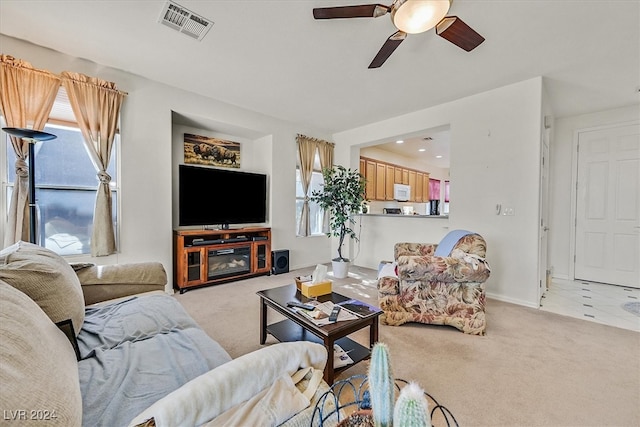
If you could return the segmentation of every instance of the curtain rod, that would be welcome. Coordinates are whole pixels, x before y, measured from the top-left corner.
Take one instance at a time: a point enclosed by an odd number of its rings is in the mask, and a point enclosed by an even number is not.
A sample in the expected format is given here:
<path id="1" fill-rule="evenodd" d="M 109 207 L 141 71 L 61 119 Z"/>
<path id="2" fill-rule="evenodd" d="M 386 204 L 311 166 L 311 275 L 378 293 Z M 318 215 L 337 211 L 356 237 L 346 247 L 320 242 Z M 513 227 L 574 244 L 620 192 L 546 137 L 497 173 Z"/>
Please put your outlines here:
<path id="1" fill-rule="evenodd" d="M 317 142 L 332 145 L 330 146 L 335 146 L 335 143 L 324 140 L 311 137 L 301 134 L 297 134 L 297 138 L 305 138 L 314 142 Z"/>

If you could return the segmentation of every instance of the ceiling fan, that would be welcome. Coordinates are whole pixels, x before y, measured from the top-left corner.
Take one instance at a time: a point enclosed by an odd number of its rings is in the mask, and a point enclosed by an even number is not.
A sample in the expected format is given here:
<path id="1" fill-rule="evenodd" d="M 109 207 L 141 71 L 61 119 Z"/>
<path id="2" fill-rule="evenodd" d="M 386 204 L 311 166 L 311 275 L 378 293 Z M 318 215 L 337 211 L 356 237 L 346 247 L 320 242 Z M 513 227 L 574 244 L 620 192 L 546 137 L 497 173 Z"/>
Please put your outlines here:
<path id="1" fill-rule="evenodd" d="M 382 65 L 409 34 L 422 33 L 436 26 L 436 33 L 467 52 L 472 50 L 482 43 L 485 39 L 479 34 L 456 16 L 446 16 L 452 0 L 394 0 L 390 6 L 379 4 L 373 4 L 317 8 L 313 8 L 313 15 L 315 19 L 364 18 L 376 18 L 390 13 L 392 22 L 398 30 L 388 38 L 370 64 L 368 68 L 378 68 Z"/>

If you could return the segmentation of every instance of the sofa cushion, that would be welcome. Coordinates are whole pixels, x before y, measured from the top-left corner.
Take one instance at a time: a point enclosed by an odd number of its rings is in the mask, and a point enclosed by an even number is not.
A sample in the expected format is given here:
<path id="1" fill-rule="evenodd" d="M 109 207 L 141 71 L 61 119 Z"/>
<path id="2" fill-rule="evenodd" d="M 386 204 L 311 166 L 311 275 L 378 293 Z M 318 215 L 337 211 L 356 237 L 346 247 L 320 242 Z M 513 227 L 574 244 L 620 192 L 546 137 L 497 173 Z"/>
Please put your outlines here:
<path id="1" fill-rule="evenodd" d="M 82 357 L 86 357 L 93 351 L 98 349 L 107 350 L 114 348 L 128 341 L 132 342 L 145 340 L 158 334 L 165 334 L 175 331 L 191 328 L 198 328 L 198 325 L 174 297 L 162 293 L 135 296 L 104 305 L 87 307 L 85 311 L 85 319 L 82 329 L 77 337 Z"/>
<path id="2" fill-rule="evenodd" d="M 227 352 L 200 328 L 189 328 L 182 330 L 173 330 L 167 333 L 159 333 L 149 338 L 138 341 L 126 341 L 114 348 L 108 349 L 97 348 L 91 356 L 80 361 L 78 367 L 83 404 L 83 425 L 97 427 L 125 426 L 138 414 L 182 385 L 212 369 L 231 360 Z"/>
<path id="3" fill-rule="evenodd" d="M 75 333 L 79 333 L 83 323 L 85 306 L 81 286 L 77 276 L 69 264 L 60 256 L 48 249 L 31 243 L 20 241 L 0 251 L 0 279 L 26 294 L 39 305 L 54 323 L 69 319 L 72 320 Z"/>
<path id="4" fill-rule="evenodd" d="M 41 425 L 80 426 L 82 417 L 82 405 L 75 352 L 66 337 L 29 296 L 0 280 L 0 334 L 2 341 L 0 348 L 0 407 L 4 412 L 4 421 L 15 419 L 21 425 Z"/>
<path id="5" fill-rule="evenodd" d="M 158 262 L 141 262 L 98 266 L 91 264 L 72 264 L 81 284 L 86 305 L 118 298 L 125 296 L 158 290 L 164 291 L 167 280 L 166 272 L 162 264 Z"/>
<path id="6" fill-rule="evenodd" d="M 229 354 L 203 331 L 174 297 L 163 293 L 138 296 L 99 306 L 87 307 L 84 325 L 78 336 L 78 342 L 83 359 L 78 364 L 80 383 L 83 399 L 83 425 L 98 427 L 124 426 L 136 415 L 153 403 L 197 376 L 231 360 Z"/>

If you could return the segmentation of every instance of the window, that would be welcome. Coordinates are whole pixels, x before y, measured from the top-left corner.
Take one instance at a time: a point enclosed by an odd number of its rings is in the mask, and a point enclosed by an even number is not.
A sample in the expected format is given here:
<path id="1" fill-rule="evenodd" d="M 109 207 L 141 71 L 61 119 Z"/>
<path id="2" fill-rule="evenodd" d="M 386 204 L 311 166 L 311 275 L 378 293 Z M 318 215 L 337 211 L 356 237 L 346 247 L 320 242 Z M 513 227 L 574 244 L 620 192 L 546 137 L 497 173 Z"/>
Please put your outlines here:
<path id="1" fill-rule="evenodd" d="M 96 192 L 99 183 L 94 166 L 85 147 L 82 134 L 79 128 L 68 123 L 64 125 L 49 123 L 44 130 L 57 136 L 54 140 L 39 142 L 34 146 L 35 156 L 35 169 L 36 198 L 38 217 L 37 231 L 39 244 L 48 248 L 61 255 L 72 255 L 89 254 Z M 112 178 L 110 185 L 112 190 L 112 213 L 115 227 L 117 223 L 118 199 L 117 155 L 119 148 L 119 141 L 117 136 L 112 149 L 111 159 L 107 172 Z M 8 211 L 15 178 L 15 165 L 16 155 L 7 135 L 6 146 L 7 193 L 6 211 Z M 59 96 L 53 109 L 52 118 L 60 108 Z"/>
<path id="2" fill-rule="evenodd" d="M 311 235 L 323 235 L 323 228 L 324 212 L 316 202 L 309 202 L 310 218 L 310 225 Z M 295 225 L 296 229 L 296 233 L 298 233 L 298 227 L 300 220 L 305 197 L 301 181 L 299 163 L 296 166 L 296 220 Z M 314 161 L 314 168 L 308 193 L 309 197 L 316 190 L 321 190 L 323 183 L 323 178 L 321 170 L 319 154 L 316 150 Z"/>

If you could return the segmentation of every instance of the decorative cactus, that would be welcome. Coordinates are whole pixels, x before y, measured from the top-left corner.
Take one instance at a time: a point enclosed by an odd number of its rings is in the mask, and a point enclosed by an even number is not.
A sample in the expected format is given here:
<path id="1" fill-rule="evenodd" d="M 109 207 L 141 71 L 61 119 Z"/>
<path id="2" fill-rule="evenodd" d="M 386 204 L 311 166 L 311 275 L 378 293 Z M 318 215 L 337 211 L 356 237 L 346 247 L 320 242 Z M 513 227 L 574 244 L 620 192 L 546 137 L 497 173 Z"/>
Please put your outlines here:
<path id="1" fill-rule="evenodd" d="M 393 419 L 394 427 L 430 427 L 431 423 L 427 400 L 421 387 L 416 382 L 409 382 L 401 391 L 395 406 Z"/>
<path id="2" fill-rule="evenodd" d="M 393 416 L 395 396 L 395 384 L 390 362 L 388 348 L 386 344 L 382 343 L 375 343 L 372 351 L 371 360 L 369 368 L 368 377 L 371 402 L 374 423 L 376 427 L 390 427 L 393 422 Z"/>

